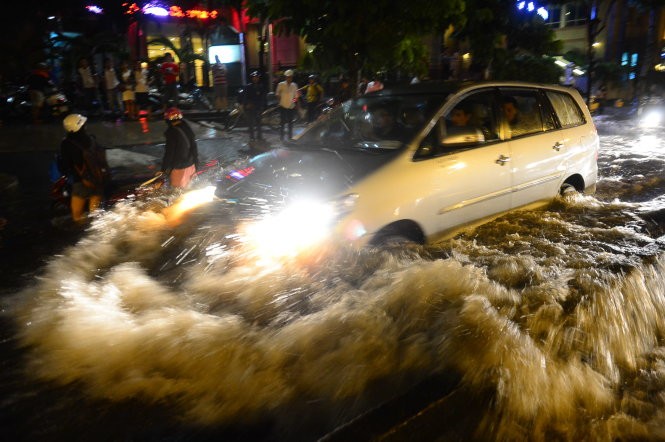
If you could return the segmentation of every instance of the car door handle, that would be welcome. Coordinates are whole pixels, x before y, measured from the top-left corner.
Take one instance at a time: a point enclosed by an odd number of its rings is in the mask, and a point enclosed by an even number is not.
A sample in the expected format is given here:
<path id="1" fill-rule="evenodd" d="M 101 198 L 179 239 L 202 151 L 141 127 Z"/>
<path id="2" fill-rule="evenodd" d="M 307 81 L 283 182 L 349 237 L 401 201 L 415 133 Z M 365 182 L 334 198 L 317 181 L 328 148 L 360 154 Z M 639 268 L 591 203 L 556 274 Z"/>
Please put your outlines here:
<path id="1" fill-rule="evenodd" d="M 498 164 L 503 165 L 508 162 L 510 161 L 510 157 L 502 155 L 500 155 L 498 159 L 495 162 Z"/>
<path id="2" fill-rule="evenodd" d="M 557 141 L 552 147 L 554 150 L 559 151 L 560 151 L 561 148 L 564 147 L 564 143 Z"/>

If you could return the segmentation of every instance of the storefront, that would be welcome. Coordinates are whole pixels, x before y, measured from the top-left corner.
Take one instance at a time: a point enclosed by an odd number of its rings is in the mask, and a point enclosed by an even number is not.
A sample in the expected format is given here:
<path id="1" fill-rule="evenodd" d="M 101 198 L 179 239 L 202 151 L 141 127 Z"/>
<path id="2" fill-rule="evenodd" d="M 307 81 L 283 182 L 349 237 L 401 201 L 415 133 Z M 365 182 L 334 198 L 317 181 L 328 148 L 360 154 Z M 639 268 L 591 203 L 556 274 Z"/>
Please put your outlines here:
<path id="1" fill-rule="evenodd" d="M 134 19 L 128 29 L 128 40 L 131 58 L 158 63 L 166 52 L 171 52 L 177 62 L 181 62 L 181 73 L 184 83 L 190 79 L 200 86 L 207 86 L 212 84 L 210 65 L 215 62 L 215 55 L 219 56 L 221 61 L 227 65 L 230 88 L 236 88 L 245 83 L 249 72 L 255 69 L 261 69 L 272 75 L 283 69 L 296 67 L 304 48 L 303 40 L 297 36 L 275 36 L 270 32 L 272 27 L 246 15 L 246 11 L 238 11 L 232 8 L 222 8 L 217 10 L 183 9 L 175 4 L 169 7 L 156 7 L 151 4 L 141 7 L 136 4 L 127 5 L 126 13 Z"/>

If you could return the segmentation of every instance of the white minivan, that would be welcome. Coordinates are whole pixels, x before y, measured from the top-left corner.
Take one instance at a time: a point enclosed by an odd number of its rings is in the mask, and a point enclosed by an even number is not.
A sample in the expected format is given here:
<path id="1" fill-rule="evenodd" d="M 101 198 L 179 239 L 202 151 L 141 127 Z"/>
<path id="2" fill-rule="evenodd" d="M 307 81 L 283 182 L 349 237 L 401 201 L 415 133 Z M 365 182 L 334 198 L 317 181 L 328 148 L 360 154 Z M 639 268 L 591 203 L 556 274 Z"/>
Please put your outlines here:
<path id="1" fill-rule="evenodd" d="M 287 146 L 254 157 L 244 169 L 231 171 L 217 186 L 216 196 L 234 204 L 244 213 L 258 217 L 289 213 L 290 221 L 280 223 L 273 233 L 283 238 L 290 234 L 300 237 L 310 227 L 329 236 L 360 245 L 404 240 L 422 243 L 436 240 L 462 227 L 478 223 L 510 210 L 547 204 L 563 191 L 594 192 L 596 187 L 599 139 L 590 114 L 579 93 L 571 88 L 552 85 L 515 82 L 485 82 L 481 83 L 424 83 L 397 88 L 388 88 L 347 101 L 306 130 Z"/>

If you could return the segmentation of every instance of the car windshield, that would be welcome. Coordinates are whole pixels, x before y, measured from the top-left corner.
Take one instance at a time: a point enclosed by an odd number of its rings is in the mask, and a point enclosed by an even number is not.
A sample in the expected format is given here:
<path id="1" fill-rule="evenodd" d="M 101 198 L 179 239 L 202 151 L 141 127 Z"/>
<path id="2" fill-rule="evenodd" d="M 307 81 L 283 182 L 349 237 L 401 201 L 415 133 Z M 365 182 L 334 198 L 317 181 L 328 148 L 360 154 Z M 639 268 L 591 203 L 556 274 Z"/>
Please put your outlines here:
<path id="1" fill-rule="evenodd" d="M 358 149 L 395 150 L 412 140 L 443 102 L 447 94 L 433 94 L 407 94 L 399 95 L 393 94 L 367 95 L 343 103 L 321 121 L 307 129 L 297 141 L 295 145 L 328 147 L 336 149 Z"/>

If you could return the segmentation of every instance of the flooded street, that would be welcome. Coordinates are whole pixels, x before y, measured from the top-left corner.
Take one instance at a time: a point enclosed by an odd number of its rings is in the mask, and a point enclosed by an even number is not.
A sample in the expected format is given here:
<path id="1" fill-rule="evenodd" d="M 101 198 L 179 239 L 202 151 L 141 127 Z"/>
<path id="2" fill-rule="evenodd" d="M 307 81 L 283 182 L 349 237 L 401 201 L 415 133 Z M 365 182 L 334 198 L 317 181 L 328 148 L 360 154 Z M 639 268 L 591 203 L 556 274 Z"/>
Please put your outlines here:
<path id="1" fill-rule="evenodd" d="M 3 322 L 14 327 L 4 346 L 13 350 L 4 360 L 1 411 L 6 440 L 316 440 L 349 421 L 435 377 L 455 378 L 455 392 L 468 400 L 461 413 L 473 418 L 440 423 L 450 431 L 444 439 L 509 440 L 665 440 L 665 142 L 660 135 L 643 133 L 628 124 L 598 117 L 601 146 L 597 195 L 560 198 L 545 210 L 514 212 L 438 244 L 397 253 L 331 247 L 301 258 L 273 259 L 257 252 L 227 220 L 224 206 L 208 202 L 181 216 L 176 207 L 166 212 L 152 210 L 157 203 L 125 202 L 96 218 L 81 240 L 50 258 L 37 279 L 3 301 Z M 405 424 L 412 440 L 432 440 L 445 434 Z M 217 176 L 212 172 L 198 180 L 201 190 Z"/>

